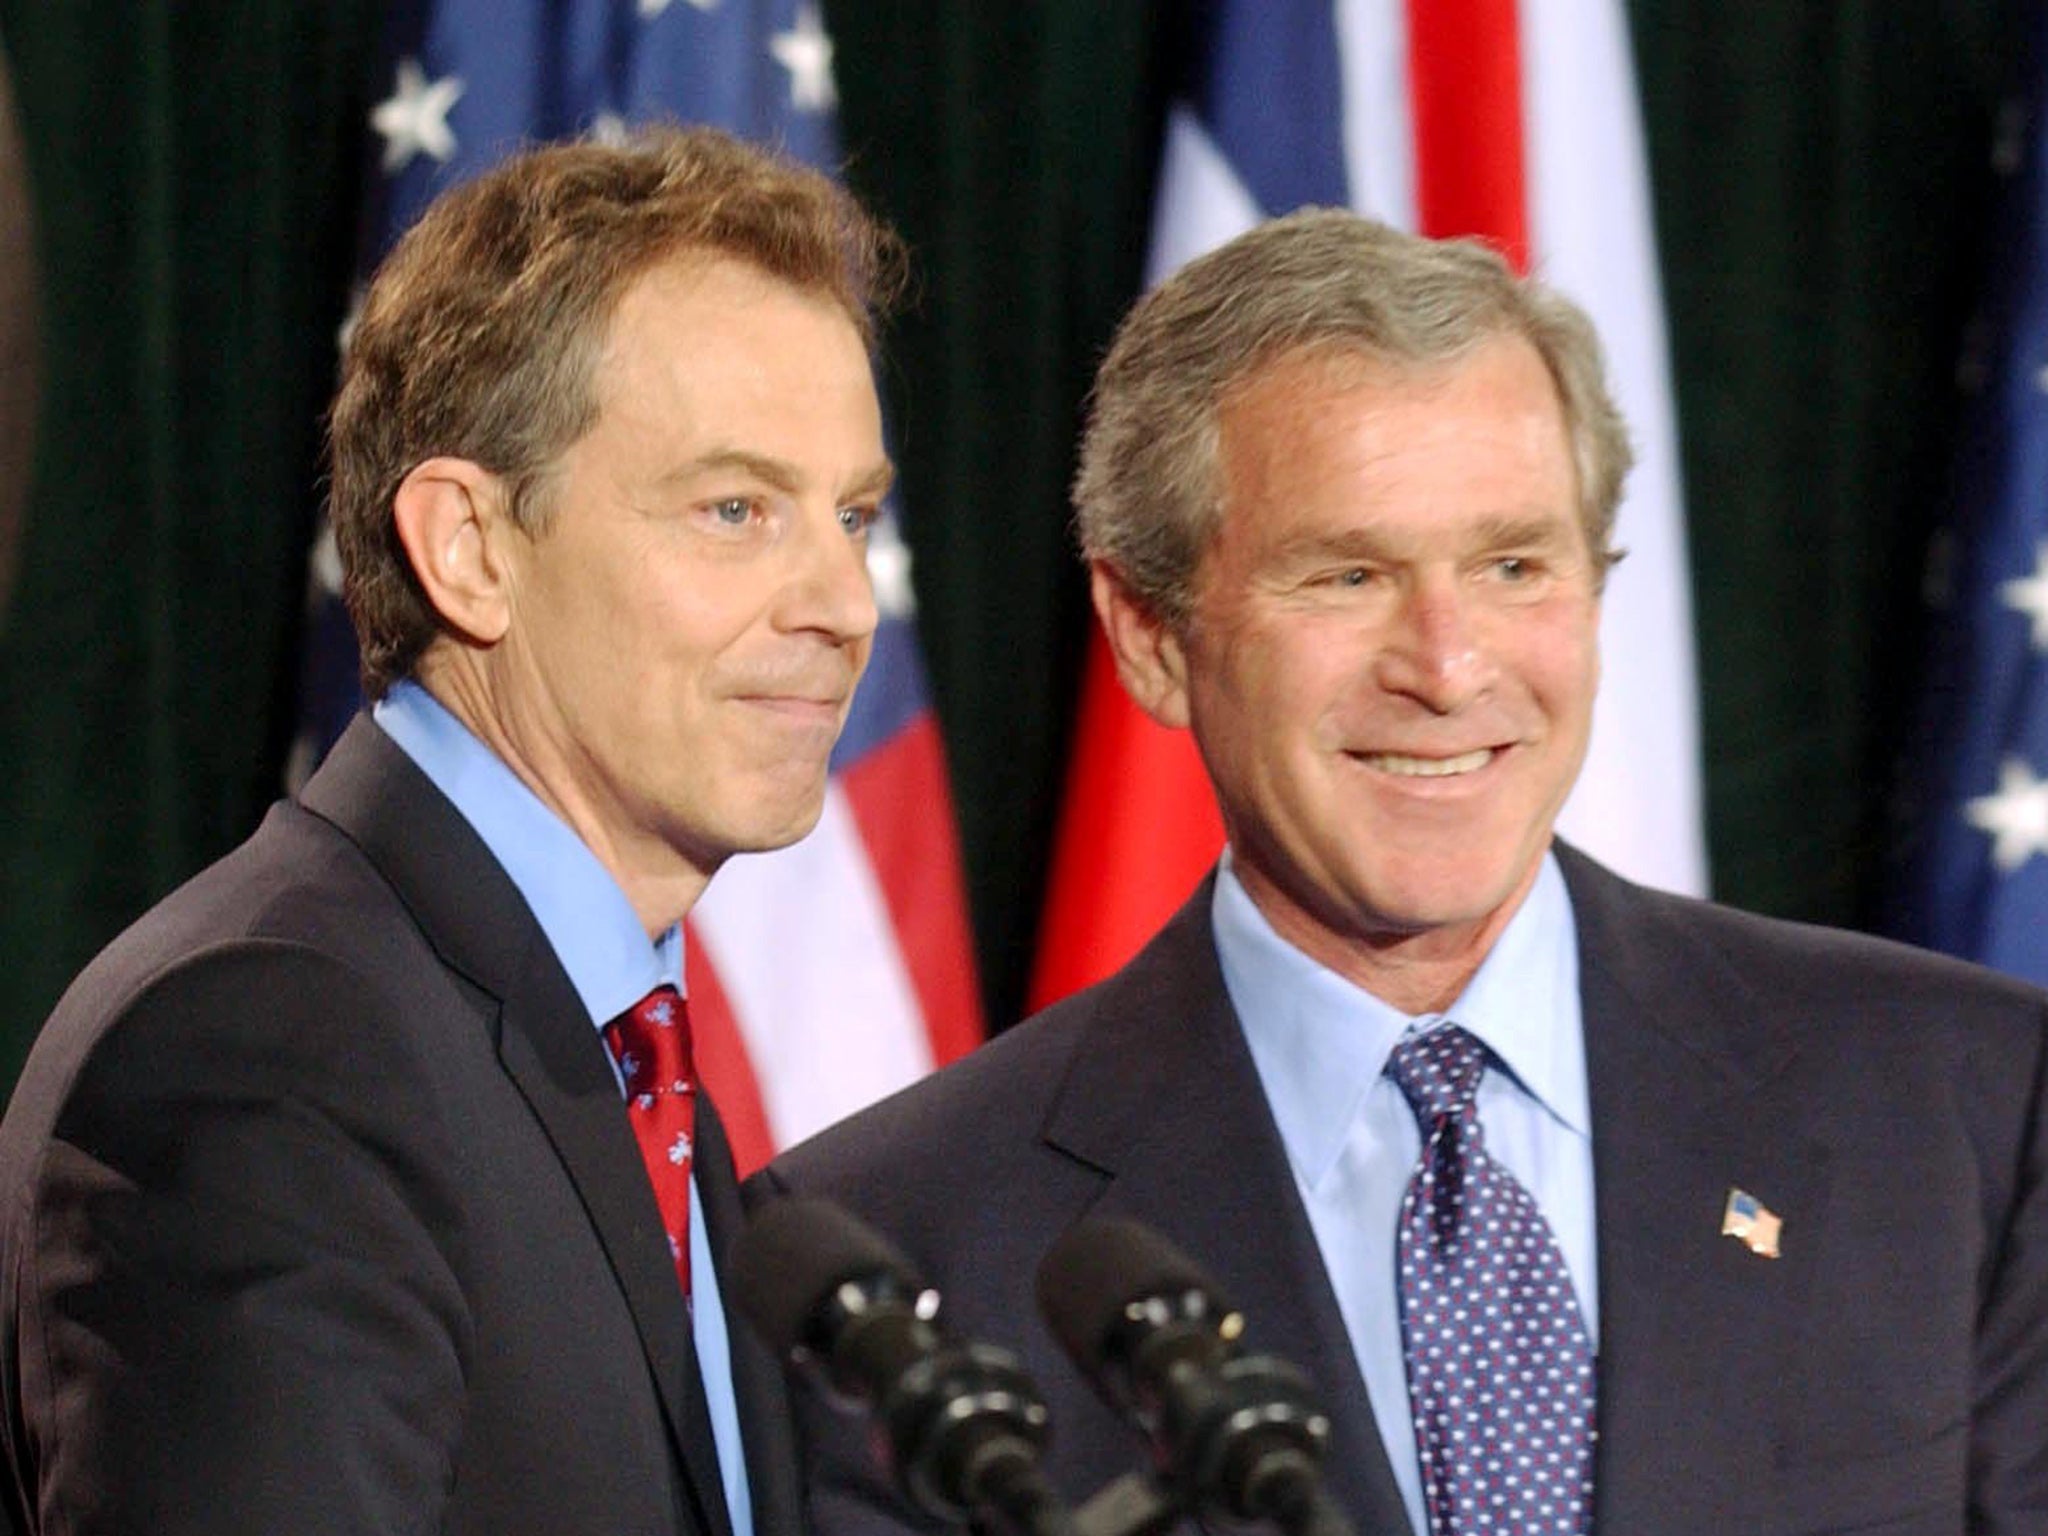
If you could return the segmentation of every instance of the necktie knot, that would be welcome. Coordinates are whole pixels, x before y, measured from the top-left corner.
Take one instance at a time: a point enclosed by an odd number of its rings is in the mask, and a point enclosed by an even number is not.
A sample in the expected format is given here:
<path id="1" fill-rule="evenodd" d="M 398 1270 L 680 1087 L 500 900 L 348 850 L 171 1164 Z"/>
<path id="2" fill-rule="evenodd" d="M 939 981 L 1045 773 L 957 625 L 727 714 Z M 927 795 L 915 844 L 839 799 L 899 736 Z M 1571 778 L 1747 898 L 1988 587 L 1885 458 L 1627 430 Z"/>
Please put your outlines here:
<path id="1" fill-rule="evenodd" d="M 663 985 L 656 988 L 608 1025 L 606 1032 L 630 1099 L 637 1101 L 647 1095 L 658 1097 L 690 1092 L 693 1086 L 692 1047 L 688 1018 L 681 996 L 673 986 Z"/>
<path id="2" fill-rule="evenodd" d="M 1447 1024 L 1404 1037 L 1391 1053 L 1385 1070 L 1405 1095 L 1426 1138 L 1440 1119 L 1470 1111 L 1486 1064 L 1486 1048 L 1476 1037 L 1457 1025 Z"/>

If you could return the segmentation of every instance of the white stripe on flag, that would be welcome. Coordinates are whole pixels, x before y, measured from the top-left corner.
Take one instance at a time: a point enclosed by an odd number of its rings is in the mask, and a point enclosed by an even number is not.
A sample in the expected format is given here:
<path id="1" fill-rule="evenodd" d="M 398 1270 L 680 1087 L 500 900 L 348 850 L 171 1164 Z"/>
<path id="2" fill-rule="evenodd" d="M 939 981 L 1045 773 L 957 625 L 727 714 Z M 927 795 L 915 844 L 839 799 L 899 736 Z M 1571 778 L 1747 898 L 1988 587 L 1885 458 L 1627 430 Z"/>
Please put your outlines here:
<path id="1" fill-rule="evenodd" d="M 1519 0 L 1530 233 L 1538 274 L 1586 307 L 1607 351 L 1611 387 L 1629 423 L 1638 458 L 1619 517 L 1617 540 L 1630 554 L 1608 583 L 1602 622 L 1603 675 L 1586 765 L 1559 822 L 1562 834 L 1633 879 L 1676 891 L 1704 895 L 1708 882 L 1700 783 L 1699 736 L 1688 559 L 1660 280 L 1638 101 L 1624 15 L 1614 0 Z"/>
<path id="2" fill-rule="evenodd" d="M 1257 203 L 1203 124 L 1184 104 L 1176 102 L 1169 111 L 1145 278 L 1148 288 L 1187 262 L 1248 230 L 1262 218 Z"/>
<path id="3" fill-rule="evenodd" d="M 1395 227 L 1412 231 L 1417 226 L 1415 154 L 1409 86 L 1406 0 L 1338 0 L 1335 13 L 1344 104 L 1343 144 L 1353 209 Z"/>
<path id="4" fill-rule="evenodd" d="M 881 889 L 838 781 L 829 785 L 820 824 L 805 840 L 770 857 L 739 855 L 726 863 L 692 912 L 692 926 L 718 975 L 753 1066 L 776 1145 L 783 1148 L 928 1073 L 934 1063 L 919 1007 Z"/>

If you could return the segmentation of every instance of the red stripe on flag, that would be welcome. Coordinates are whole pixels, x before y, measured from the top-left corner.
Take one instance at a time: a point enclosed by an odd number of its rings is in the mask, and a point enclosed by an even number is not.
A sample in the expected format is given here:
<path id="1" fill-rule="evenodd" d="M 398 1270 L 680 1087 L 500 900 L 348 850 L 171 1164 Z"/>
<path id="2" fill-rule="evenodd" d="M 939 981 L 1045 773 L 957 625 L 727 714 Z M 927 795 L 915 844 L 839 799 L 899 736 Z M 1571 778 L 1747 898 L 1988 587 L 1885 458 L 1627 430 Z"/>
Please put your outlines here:
<path id="1" fill-rule="evenodd" d="M 777 1150 L 758 1085 L 735 1015 L 708 955 L 686 924 L 688 1003 L 694 1057 L 699 1077 L 714 1104 L 727 1136 L 737 1171 L 742 1179 L 767 1163 Z"/>
<path id="2" fill-rule="evenodd" d="M 1100 628 L 1092 631 L 1084 675 L 1074 757 L 1054 852 L 1029 1004 L 1034 1010 L 1108 975 L 1133 956 L 1187 898 L 1221 851 L 1224 832 L 1214 796 L 1189 732 L 1164 729 L 1141 712 L 1122 689 Z"/>
<path id="3" fill-rule="evenodd" d="M 960 857 L 940 735 L 928 710 L 883 744 L 864 754 L 838 777 L 868 857 L 881 886 L 902 957 L 916 991 L 935 1065 L 945 1065 L 981 1044 L 984 1034 Z"/>
<path id="4" fill-rule="evenodd" d="M 1416 162 L 1417 213 L 1422 233 L 1434 237 L 1480 235 L 1503 251 L 1518 271 L 1528 271 L 1530 245 L 1525 182 L 1520 51 L 1515 0 L 1410 0 L 1407 6 L 1410 80 Z"/>

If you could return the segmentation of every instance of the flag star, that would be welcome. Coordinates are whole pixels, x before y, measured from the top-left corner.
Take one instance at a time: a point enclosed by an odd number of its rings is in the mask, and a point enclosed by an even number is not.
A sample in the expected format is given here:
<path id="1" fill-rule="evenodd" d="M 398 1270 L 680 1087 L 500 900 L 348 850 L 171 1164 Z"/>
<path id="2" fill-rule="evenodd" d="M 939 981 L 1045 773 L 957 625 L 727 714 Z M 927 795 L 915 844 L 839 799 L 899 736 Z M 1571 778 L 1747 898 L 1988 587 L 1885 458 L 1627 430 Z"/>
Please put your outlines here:
<path id="1" fill-rule="evenodd" d="M 372 126 L 386 138 L 382 168 L 393 174 L 422 152 L 444 164 L 452 157 L 458 144 L 446 121 L 448 112 L 465 91 L 464 81 L 453 75 L 429 83 L 416 58 L 400 60 L 394 94 L 376 106 L 371 115 Z"/>
<path id="2" fill-rule="evenodd" d="M 665 13 L 673 0 L 638 0 L 638 14 L 644 20 L 650 20 L 658 17 Z M 720 0 L 687 0 L 697 11 L 707 13 L 717 8 Z"/>
<path id="3" fill-rule="evenodd" d="M 825 112 L 836 106 L 836 90 L 832 74 L 833 44 L 824 27 L 818 6 L 811 0 L 800 3 L 793 28 L 773 35 L 769 44 L 772 56 L 790 72 L 790 99 L 793 110 Z"/>
<path id="4" fill-rule="evenodd" d="M 589 139 L 597 144 L 615 148 L 624 146 L 628 140 L 630 131 L 625 119 L 614 111 L 604 110 L 599 112 L 592 118 L 588 134 Z"/>
<path id="5" fill-rule="evenodd" d="M 2008 757 L 2001 766 L 1998 792 L 1969 801 L 1963 809 L 1968 822 L 1993 837 L 1992 862 L 2001 873 L 2010 874 L 2035 854 L 2048 855 L 2048 779 L 2037 779 L 2024 761 Z"/>
<path id="6" fill-rule="evenodd" d="M 906 619 L 914 616 L 916 605 L 911 579 L 911 554 L 901 537 L 894 518 L 885 515 L 874 523 L 870 531 L 867 555 L 867 566 L 873 585 L 877 607 L 885 619 Z"/>
<path id="7" fill-rule="evenodd" d="M 2037 650 L 2048 652 L 2048 540 L 2037 545 L 2035 570 L 2031 576 L 2007 581 L 1999 588 L 2002 599 L 2007 606 L 2029 617 L 2032 623 L 2032 643 Z"/>
<path id="8" fill-rule="evenodd" d="M 2036 389 L 2044 394 L 2048 394 L 2048 364 L 2035 371 L 2034 382 Z"/>

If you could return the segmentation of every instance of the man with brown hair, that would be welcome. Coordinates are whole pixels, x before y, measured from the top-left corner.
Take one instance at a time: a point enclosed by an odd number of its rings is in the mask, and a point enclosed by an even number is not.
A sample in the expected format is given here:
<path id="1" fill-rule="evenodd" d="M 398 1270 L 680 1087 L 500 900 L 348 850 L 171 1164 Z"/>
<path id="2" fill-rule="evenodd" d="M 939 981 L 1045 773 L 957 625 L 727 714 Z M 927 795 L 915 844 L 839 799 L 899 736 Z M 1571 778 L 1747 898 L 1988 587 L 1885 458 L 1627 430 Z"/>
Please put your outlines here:
<path id="1" fill-rule="evenodd" d="M 770 1165 L 769 1182 L 846 1202 L 896 1239 L 940 1291 L 961 1333 L 1017 1342 L 1053 1408 L 1052 1479 L 1078 1500 L 1141 1454 L 1031 1318 L 1039 1256 L 1087 1214 L 1139 1218 L 1211 1268 L 1246 1318 L 1245 1343 L 1306 1367 L 1329 1409 L 1328 1485 L 1361 1533 L 1676 1536 L 1864 1530 L 1915 1536 L 2048 1531 L 2048 997 L 2015 981 L 1895 945 L 1761 918 L 1632 886 L 1553 838 L 1554 819 L 1581 765 L 1598 675 L 1598 618 L 1628 450 L 1584 315 L 1477 244 L 1418 240 L 1345 213 L 1312 210 L 1270 223 L 1191 263 L 1133 309 L 1100 371 L 1075 494 L 1097 607 L 1128 692 L 1157 721 L 1193 730 L 1230 839 L 1215 875 L 1123 971 Z M 820 1536 L 882 1536 L 908 1525 L 855 1440 L 818 1414 L 810 1492 Z"/>
<path id="2" fill-rule="evenodd" d="M 870 366 L 871 312 L 900 277 L 900 250 L 826 179 L 713 132 L 656 132 L 620 148 L 585 144 L 532 151 L 440 199 L 387 262 L 367 297 L 331 420 L 332 514 L 373 700 L 296 802 L 278 806 L 248 843 L 164 902 L 87 968 L 44 1029 L 0 1132 L 0 1384 L 13 1516 L 28 1530 L 626 1532 L 791 1536 L 799 1529 L 785 1406 L 774 1367 L 726 1317 L 720 1264 L 740 1211 L 714 1108 L 694 1090 L 677 925 L 728 855 L 792 842 L 819 816 L 828 759 L 878 618 L 865 565 L 865 535 L 890 478 Z"/>

